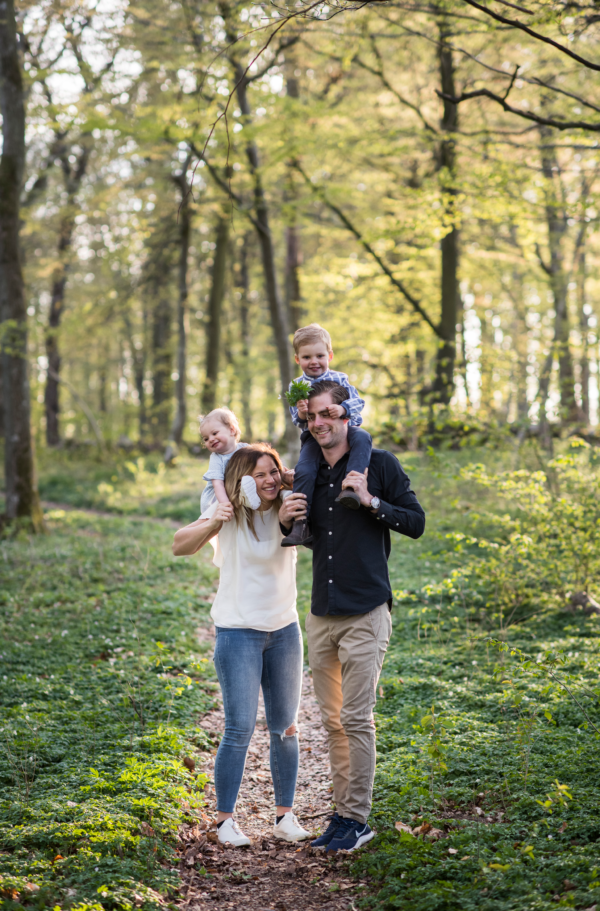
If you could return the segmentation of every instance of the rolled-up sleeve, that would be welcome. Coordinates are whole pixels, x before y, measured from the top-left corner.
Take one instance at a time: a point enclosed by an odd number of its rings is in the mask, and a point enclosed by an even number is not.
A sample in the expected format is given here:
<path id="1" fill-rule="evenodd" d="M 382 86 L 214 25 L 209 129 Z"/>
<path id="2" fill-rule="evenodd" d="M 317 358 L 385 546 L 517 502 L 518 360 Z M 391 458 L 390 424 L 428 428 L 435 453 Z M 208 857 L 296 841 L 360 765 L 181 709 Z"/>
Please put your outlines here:
<path id="1" fill-rule="evenodd" d="M 391 530 L 415 539 L 419 538 L 425 531 L 425 513 L 410 485 L 410 480 L 395 457 L 388 453 L 384 464 L 383 475 L 381 479 L 382 493 L 380 506 L 376 514 L 377 519 Z"/>
<path id="2" fill-rule="evenodd" d="M 217 453 L 212 453 L 209 460 L 209 464 L 207 472 L 203 475 L 203 479 L 207 481 L 218 480 L 224 480 L 225 468 L 225 464 L 223 458 Z"/>

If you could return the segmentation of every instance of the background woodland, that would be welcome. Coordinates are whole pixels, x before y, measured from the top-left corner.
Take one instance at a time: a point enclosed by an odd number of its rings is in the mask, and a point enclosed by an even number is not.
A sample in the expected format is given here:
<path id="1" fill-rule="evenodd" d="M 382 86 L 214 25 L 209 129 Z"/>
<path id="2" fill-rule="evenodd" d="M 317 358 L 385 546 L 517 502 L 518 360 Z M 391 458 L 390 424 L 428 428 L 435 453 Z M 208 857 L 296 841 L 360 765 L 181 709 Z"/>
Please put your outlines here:
<path id="1" fill-rule="evenodd" d="M 540 432 L 547 443 L 563 427 L 589 431 L 598 421 L 598 146 L 597 65 L 592 62 L 597 33 L 595 6 L 542 3 L 480 7 L 476 2 L 336 4 L 216 2 L 54 2 L 21 4 L 18 13 L 26 97 L 26 162 L 20 211 L 31 369 L 32 424 L 38 447 L 92 443 L 164 447 L 167 442 L 198 444 L 197 414 L 224 403 L 238 412 L 245 438 L 272 438 L 293 454 L 297 438 L 278 397 L 296 371 L 289 339 L 294 329 L 314 319 L 329 328 L 334 341 L 334 367 L 346 371 L 367 400 L 365 423 L 386 442 L 415 449 L 435 417 L 459 439 L 475 429 L 509 426 L 520 433 Z M 519 20 L 531 33 L 507 24 Z"/>

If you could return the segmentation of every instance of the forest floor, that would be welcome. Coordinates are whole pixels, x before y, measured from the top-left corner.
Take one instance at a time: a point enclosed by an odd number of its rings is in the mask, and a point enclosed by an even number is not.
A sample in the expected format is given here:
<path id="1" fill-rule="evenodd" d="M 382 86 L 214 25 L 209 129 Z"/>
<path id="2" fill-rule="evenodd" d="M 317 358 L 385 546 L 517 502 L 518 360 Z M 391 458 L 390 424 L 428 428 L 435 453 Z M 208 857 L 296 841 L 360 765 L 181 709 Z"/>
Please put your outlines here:
<path id="1" fill-rule="evenodd" d="M 456 544 L 456 534 L 492 537 L 502 544 L 515 504 L 460 477 L 466 462 L 482 462 L 489 468 L 540 468 L 536 454 L 484 451 L 402 456 L 427 515 L 427 532 L 419 542 L 395 537 L 389 563 L 394 600 L 393 633 L 377 691 L 377 763 L 371 824 L 379 834 L 365 849 L 341 860 L 314 856 L 306 846 L 277 846 L 272 840 L 267 731 L 259 718 L 241 796 L 240 821 L 254 841 L 247 851 L 216 847 L 211 773 L 222 720 L 207 628 L 218 575 L 208 552 L 186 560 L 171 555 L 172 524 L 197 517 L 202 462 L 171 469 L 144 459 L 87 464 L 64 452 L 41 469 L 43 499 L 76 507 L 48 509 L 48 534 L 31 539 L 24 531 L 0 541 L 0 895 L 5 911 L 159 911 L 204 911 L 209 908 L 287 911 L 321 907 L 386 911 L 551 911 L 558 906 L 593 911 L 600 907 L 600 750 L 600 620 L 548 598 L 551 567 L 543 550 L 535 551 L 539 585 L 522 621 L 499 627 L 479 609 L 481 584 L 496 550 Z M 329 773 L 323 733 L 307 677 L 301 720 L 301 771 L 297 808 L 301 822 L 317 831 L 330 808 Z M 298 605 L 302 625 L 311 600 L 310 553 L 298 554 Z M 459 597 L 436 587 L 467 560 L 474 569 Z M 597 467 L 583 452 L 580 476 Z M 442 832 L 435 842 L 421 836 L 432 827 Z M 506 575 L 511 585 L 521 568 L 514 562 Z M 183 759 L 194 756 L 197 770 L 191 776 Z M 594 497 L 584 509 L 594 518 Z"/>
<path id="2" fill-rule="evenodd" d="M 347 859 L 327 857 L 321 851 L 312 849 L 308 843 L 289 844 L 272 838 L 274 818 L 273 796 L 269 760 L 269 736 L 261 697 L 257 722 L 250 749 L 235 815 L 242 829 L 251 838 L 252 846 L 241 849 L 218 845 L 214 827 L 189 826 L 179 831 L 184 853 L 181 865 L 183 901 L 177 903 L 182 910 L 202 911 L 228 907 L 237 911 L 312 911 L 317 908 L 326 911 L 345 911 L 354 907 L 352 896 L 366 887 L 349 876 Z M 323 828 L 332 809 L 329 760 L 325 735 L 309 674 L 305 673 L 299 715 L 300 745 L 300 765 L 295 810 L 302 826 L 315 836 Z M 205 715 L 200 724 L 215 740 L 220 739 L 224 728 L 224 715 L 220 706 Z M 199 769 L 212 779 L 214 755 L 200 761 Z M 215 816 L 214 790 L 208 786 L 208 817 Z"/>

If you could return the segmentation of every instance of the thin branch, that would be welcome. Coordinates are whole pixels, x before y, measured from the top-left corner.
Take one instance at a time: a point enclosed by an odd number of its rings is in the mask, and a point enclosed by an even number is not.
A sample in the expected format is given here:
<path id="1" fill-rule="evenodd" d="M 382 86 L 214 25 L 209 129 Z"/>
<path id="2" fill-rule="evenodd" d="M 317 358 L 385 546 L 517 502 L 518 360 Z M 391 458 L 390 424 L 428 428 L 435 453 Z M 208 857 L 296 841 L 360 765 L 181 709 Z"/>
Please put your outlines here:
<path id="1" fill-rule="evenodd" d="M 321 199 L 326 206 L 337 215 L 344 226 L 350 231 L 369 254 L 375 260 L 394 286 L 401 293 L 414 309 L 430 327 L 437 337 L 441 337 L 439 327 L 435 325 L 418 300 L 412 295 L 401 281 L 395 277 L 387 265 L 344 213 L 341 209 L 328 199 L 323 189 L 314 184 L 302 168 L 298 161 L 294 161 L 292 166 L 301 174 L 305 181 Z"/>
<path id="2" fill-rule="evenodd" d="M 511 113 L 541 125 L 552 127 L 561 130 L 578 129 L 596 132 L 600 132 L 600 123 L 593 123 L 585 121 L 564 121 L 540 116 L 532 112 L 516 108 L 508 103 L 503 96 L 498 95 L 487 89 L 481 89 L 471 92 L 463 93 L 457 97 L 445 94 L 436 89 L 436 94 L 441 98 L 456 104 L 478 97 L 486 97 L 499 104 L 507 113 Z"/>
<path id="3" fill-rule="evenodd" d="M 543 35 L 518 20 L 510 19 L 499 14 L 477 2 L 477 0 L 464 0 L 465 3 L 479 10 L 494 20 L 510 27 L 519 29 L 539 41 L 547 44 L 579 63 L 592 70 L 596 71 L 600 71 L 600 65 L 586 59 L 550 38 Z"/>

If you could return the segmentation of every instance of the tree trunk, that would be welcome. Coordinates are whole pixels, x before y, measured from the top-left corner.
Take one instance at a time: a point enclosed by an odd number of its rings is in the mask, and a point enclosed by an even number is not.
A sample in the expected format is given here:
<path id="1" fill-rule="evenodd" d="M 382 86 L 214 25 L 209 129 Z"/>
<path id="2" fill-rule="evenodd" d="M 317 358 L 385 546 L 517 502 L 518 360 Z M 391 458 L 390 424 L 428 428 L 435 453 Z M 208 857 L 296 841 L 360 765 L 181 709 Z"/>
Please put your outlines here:
<path id="1" fill-rule="evenodd" d="M 246 152 L 253 183 L 255 217 L 265 283 L 265 288 L 278 358 L 280 383 L 279 393 L 282 399 L 286 445 L 291 455 L 299 451 L 299 440 L 297 431 L 291 420 L 290 413 L 283 395 L 293 378 L 287 310 L 280 296 L 276 273 L 274 244 L 269 224 L 269 210 L 261 178 L 259 156 L 256 144 L 251 139 L 246 145 Z M 251 124 L 251 112 L 248 96 L 248 84 L 242 67 L 238 62 L 234 62 L 234 75 L 238 103 L 246 125 Z"/>
<path id="2" fill-rule="evenodd" d="M 441 314 L 439 324 L 439 335 L 434 379 L 431 397 L 432 402 L 448 405 L 452 396 L 454 387 L 454 371 L 456 356 L 456 327 L 460 312 L 460 300 L 458 284 L 459 232 L 455 225 L 456 211 L 456 192 L 455 181 L 456 159 L 454 134 L 458 127 L 458 106 L 445 99 L 443 103 L 443 114 L 440 130 L 449 135 L 440 142 L 438 149 L 438 167 L 442 173 L 442 184 L 443 204 L 447 217 L 453 226 L 441 241 Z M 443 94 L 455 97 L 454 63 L 452 49 L 446 45 L 447 34 L 445 22 L 439 22 L 438 58 L 441 89 Z"/>
<path id="3" fill-rule="evenodd" d="M 204 386 L 202 392 L 201 403 L 202 413 L 207 413 L 215 408 L 219 368 L 221 341 L 221 322 L 229 240 L 229 216 L 226 214 L 221 216 L 217 224 L 216 241 L 212 271 L 212 279 L 209 300 L 209 316 L 206 341 L 206 373 Z"/>
<path id="4" fill-rule="evenodd" d="M 168 294 L 168 288 L 161 283 L 158 289 L 158 299 L 154 309 L 152 333 L 153 367 L 153 399 L 152 434 L 155 442 L 162 443 L 166 440 L 169 431 L 172 390 L 172 362 L 171 325 L 172 319 L 171 306 Z"/>
<path id="5" fill-rule="evenodd" d="M 177 352 L 176 361 L 178 377 L 175 384 L 176 398 L 176 409 L 171 432 L 171 438 L 177 445 L 181 443 L 186 421 L 186 313 L 188 293 L 187 277 L 189 248 L 191 225 L 191 215 L 189 201 L 189 188 L 187 182 L 186 174 L 189 163 L 189 158 L 182 170 L 180 177 L 176 180 L 181 190 L 181 204 L 179 212 L 179 256 L 178 279 L 177 334 Z"/>
<path id="6" fill-rule="evenodd" d="M 140 444 L 146 439 L 148 419 L 146 404 L 145 378 L 147 354 L 148 322 L 148 311 L 144 305 L 142 316 L 142 343 L 141 348 L 135 348 L 133 330 L 129 313 L 124 312 L 124 320 L 131 356 L 133 363 L 134 382 L 138 397 L 138 432 Z"/>
<path id="7" fill-rule="evenodd" d="M 57 252 L 58 263 L 53 275 L 48 327 L 45 340 L 48 369 L 45 392 L 46 440 L 48 446 L 57 446 L 60 442 L 59 415 L 59 389 L 61 361 L 58 342 L 58 333 L 65 302 L 65 293 L 69 263 L 68 258 L 75 226 L 76 198 L 87 169 L 90 151 L 90 136 L 84 136 L 81 140 L 83 147 L 73 166 L 69 161 L 69 149 L 63 145 L 59 153 L 67 194 L 67 201 L 60 222 Z"/>
<path id="8" fill-rule="evenodd" d="M 27 325 L 24 286 L 21 266 L 19 237 L 20 217 L 19 213 L 25 156 L 25 117 L 24 94 L 16 31 L 14 0 L 4 0 L 0 13 L 0 113 L 2 117 L 3 146 L 0 163 L 0 334 L 2 362 L 5 430 L 5 454 L 6 520 L 28 519 L 35 532 L 44 530 L 43 517 L 36 485 L 30 421 L 30 394 L 27 357 Z"/>
<path id="9" fill-rule="evenodd" d="M 252 398 L 252 374 L 250 356 L 251 334 L 250 328 L 249 297 L 248 253 L 250 237 L 247 233 L 243 238 L 240 253 L 240 258 L 236 275 L 236 286 L 239 290 L 240 296 L 239 300 L 241 351 L 240 390 L 242 405 L 242 416 L 244 431 L 244 437 L 248 442 L 253 439 L 251 402 Z"/>
<path id="10" fill-rule="evenodd" d="M 586 254 L 584 249 L 579 256 L 577 279 L 577 290 L 581 343 L 580 375 L 581 389 L 581 407 L 586 423 L 590 424 L 590 385 L 591 377 L 589 351 L 589 333 L 590 329 L 587 312 L 586 279 Z"/>
<path id="11" fill-rule="evenodd" d="M 555 319 L 554 326 L 554 352 L 558 359 L 561 420 L 565 423 L 572 423 L 582 420 L 583 416 L 581 409 L 576 401 L 574 367 L 570 344 L 570 323 L 568 307 L 568 287 L 569 279 L 564 260 L 564 241 L 568 226 L 567 215 L 561 201 L 562 194 L 556 189 L 561 180 L 558 162 L 551 142 L 552 132 L 549 127 L 540 127 L 540 154 L 544 181 L 545 209 L 548 235 L 549 263 L 541 263 L 548 277 L 554 300 Z"/>
<path id="12" fill-rule="evenodd" d="M 303 314 L 299 269 L 302 261 L 299 227 L 297 223 L 296 200 L 297 195 L 294 180 L 294 170 L 293 165 L 289 163 L 284 197 L 289 213 L 285 234 L 286 249 L 285 272 L 285 298 L 291 330 L 295 332 L 302 324 Z M 288 98 L 299 99 L 299 82 L 292 72 L 296 62 L 293 58 L 287 62 L 288 75 L 286 81 L 286 90 Z"/>

